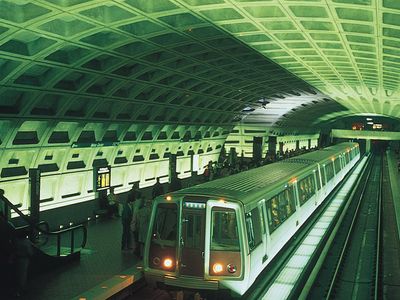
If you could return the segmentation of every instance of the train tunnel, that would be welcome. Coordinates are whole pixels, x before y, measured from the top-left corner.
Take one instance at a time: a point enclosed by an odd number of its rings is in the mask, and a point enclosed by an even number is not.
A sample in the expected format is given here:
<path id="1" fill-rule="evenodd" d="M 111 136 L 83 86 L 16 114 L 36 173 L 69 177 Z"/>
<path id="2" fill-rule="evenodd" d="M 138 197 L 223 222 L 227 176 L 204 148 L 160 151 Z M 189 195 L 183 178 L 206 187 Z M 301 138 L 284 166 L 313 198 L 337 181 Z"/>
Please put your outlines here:
<path id="1" fill-rule="evenodd" d="M 158 180 L 166 192 L 172 186 L 186 186 L 205 176 L 211 165 L 245 163 L 255 166 L 346 141 L 360 142 L 362 154 L 370 152 L 371 142 L 383 135 L 388 142 L 373 142 L 373 147 L 391 151 L 396 165 L 400 146 L 400 95 L 398 70 L 400 66 L 400 3 L 396 0 L 269 1 L 227 0 L 0 0 L 0 187 L 9 203 L 3 200 L 4 213 L 17 227 L 29 222 L 46 222 L 45 231 L 60 230 L 100 218 L 105 211 L 98 199 L 108 194 L 111 187 L 123 202 L 134 188 L 149 194 Z"/>

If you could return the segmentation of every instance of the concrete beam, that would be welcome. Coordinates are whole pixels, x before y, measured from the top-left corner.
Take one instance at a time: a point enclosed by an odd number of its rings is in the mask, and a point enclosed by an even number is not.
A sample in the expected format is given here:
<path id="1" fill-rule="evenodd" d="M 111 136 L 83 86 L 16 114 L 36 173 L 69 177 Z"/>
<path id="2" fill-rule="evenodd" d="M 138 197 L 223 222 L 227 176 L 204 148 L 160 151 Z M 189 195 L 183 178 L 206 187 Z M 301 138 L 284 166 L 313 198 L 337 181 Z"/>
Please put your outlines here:
<path id="1" fill-rule="evenodd" d="M 378 131 L 353 130 L 332 129 L 331 135 L 332 137 L 341 138 L 359 139 L 374 140 L 400 140 L 400 132 Z"/>

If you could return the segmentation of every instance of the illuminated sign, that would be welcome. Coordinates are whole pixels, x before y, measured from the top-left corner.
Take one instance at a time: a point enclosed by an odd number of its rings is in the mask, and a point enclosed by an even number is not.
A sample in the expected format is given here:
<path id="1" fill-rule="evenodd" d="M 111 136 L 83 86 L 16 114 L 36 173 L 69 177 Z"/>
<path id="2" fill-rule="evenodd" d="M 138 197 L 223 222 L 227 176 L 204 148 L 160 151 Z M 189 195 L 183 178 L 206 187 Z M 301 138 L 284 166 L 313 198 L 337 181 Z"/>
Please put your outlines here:
<path id="1" fill-rule="evenodd" d="M 364 128 L 364 124 L 362 123 L 353 123 L 352 126 L 352 130 L 363 130 Z"/>
<path id="2" fill-rule="evenodd" d="M 105 166 L 103 167 L 94 167 L 93 171 L 94 173 L 94 177 L 93 190 L 96 191 L 104 190 L 110 188 L 111 180 L 111 166 Z"/>
<path id="3" fill-rule="evenodd" d="M 205 203 L 189 202 L 185 202 L 184 205 L 184 207 L 189 208 L 199 209 L 203 209 L 207 206 L 206 205 Z"/>
<path id="4" fill-rule="evenodd" d="M 72 142 L 71 148 L 95 148 L 111 146 L 118 146 L 119 144 L 119 142 L 103 142 L 85 143 L 80 143 L 74 142 L 73 144 Z"/>

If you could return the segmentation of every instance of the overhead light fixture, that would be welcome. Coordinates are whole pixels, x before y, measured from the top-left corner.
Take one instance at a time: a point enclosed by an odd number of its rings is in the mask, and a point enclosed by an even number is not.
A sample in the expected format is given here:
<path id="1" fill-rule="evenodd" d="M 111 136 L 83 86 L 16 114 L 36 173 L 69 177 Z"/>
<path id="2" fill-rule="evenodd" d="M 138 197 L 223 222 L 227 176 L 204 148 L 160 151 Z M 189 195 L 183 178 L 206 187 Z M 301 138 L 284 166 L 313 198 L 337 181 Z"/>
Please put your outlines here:
<path id="1" fill-rule="evenodd" d="M 255 108 L 249 106 L 247 107 L 246 107 L 241 111 L 247 113 L 251 112 L 255 110 Z"/>
<path id="2" fill-rule="evenodd" d="M 367 124 L 371 125 L 375 124 L 372 122 L 367 122 Z"/>
<path id="3" fill-rule="evenodd" d="M 366 118 L 367 121 L 372 121 L 374 119 L 370 118 Z"/>
<path id="4" fill-rule="evenodd" d="M 266 109 L 266 105 L 270 103 L 271 102 L 267 101 L 263 96 L 263 98 L 258 100 L 259 104 L 260 102 L 262 106 L 265 110 Z"/>

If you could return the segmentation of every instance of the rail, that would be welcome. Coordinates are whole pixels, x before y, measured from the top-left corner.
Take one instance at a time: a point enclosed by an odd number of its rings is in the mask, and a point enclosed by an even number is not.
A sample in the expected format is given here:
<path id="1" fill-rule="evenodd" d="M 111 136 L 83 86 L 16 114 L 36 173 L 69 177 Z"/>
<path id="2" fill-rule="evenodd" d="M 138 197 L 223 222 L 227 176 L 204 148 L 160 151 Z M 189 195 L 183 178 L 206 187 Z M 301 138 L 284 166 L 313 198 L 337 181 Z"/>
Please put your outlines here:
<path id="1" fill-rule="evenodd" d="M 373 168 L 372 166 L 369 170 L 367 177 L 362 187 L 362 191 L 360 195 L 357 200 L 357 205 L 352 217 L 350 225 L 347 230 L 347 232 L 344 243 L 340 252 L 339 258 L 336 265 L 331 282 L 330 282 L 328 291 L 325 299 L 331 299 L 335 298 L 335 289 L 339 280 L 342 268 L 343 268 L 344 262 L 348 254 L 348 250 L 352 241 L 352 236 L 354 232 L 356 223 L 359 217 L 361 206 L 363 202 L 362 200 L 366 197 L 366 192 L 368 187 L 370 183 L 370 179 L 372 172 Z M 374 299 L 376 300 L 380 297 L 378 296 L 379 290 L 379 284 L 380 262 L 379 264 L 380 252 L 381 211 L 382 193 L 383 169 L 383 161 L 381 157 L 381 168 L 379 178 L 378 203 L 377 211 L 377 241 L 376 246 L 375 269 L 374 275 L 375 279 L 373 280 L 374 284 L 373 286 L 374 290 Z"/>
<path id="2" fill-rule="evenodd" d="M 383 181 L 383 174 L 384 170 L 383 165 L 383 155 L 382 157 L 382 167 L 380 176 L 380 180 L 379 195 L 378 201 L 377 224 L 377 245 L 375 269 L 375 281 L 374 286 L 375 284 L 374 299 L 376 300 L 380 298 L 380 294 L 379 294 L 381 290 L 380 278 L 379 274 L 381 274 L 381 268 L 380 270 L 381 262 L 380 260 L 381 256 L 381 248 L 382 244 L 381 242 L 382 234 L 381 236 L 382 224 L 382 215 Z"/>
<path id="3" fill-rule="evenodd" d="M 81 224 L 64 229 L 56 231 L 50 231 L 49 225 L 46 221 L 42 221 L 38 223 L 34 223 L 30 220 L 28 216 L 21 212 L 18 207 L 9 201 L 4 195 L 0 195 L 1 202 L 3 201 L 5 209 L 5 218 L 8 222 L 8 212 L 10 208 L 18 214 L 21 218 L 21 219 L 28 224 L 15 229 L 17 230 L 21 230 L 29 228 L 34 229 L 38 232 L 45 235 L 50 236 L 55 236 L 57 240 L 57 247 L 56 256 L 61 256 L 61 244 L 62 236 L 70 233 L 71 238 L 69 246 L 70 246 L 70 254 L 73 254 L 75 251 L 75 231 L 81 230 L 83 234 L 81 243 L 78 248 L 84 248 L 86 244 L 87 240 L 87 227 Z M 46 228 L 40 228 L 43 224 Z"/>

